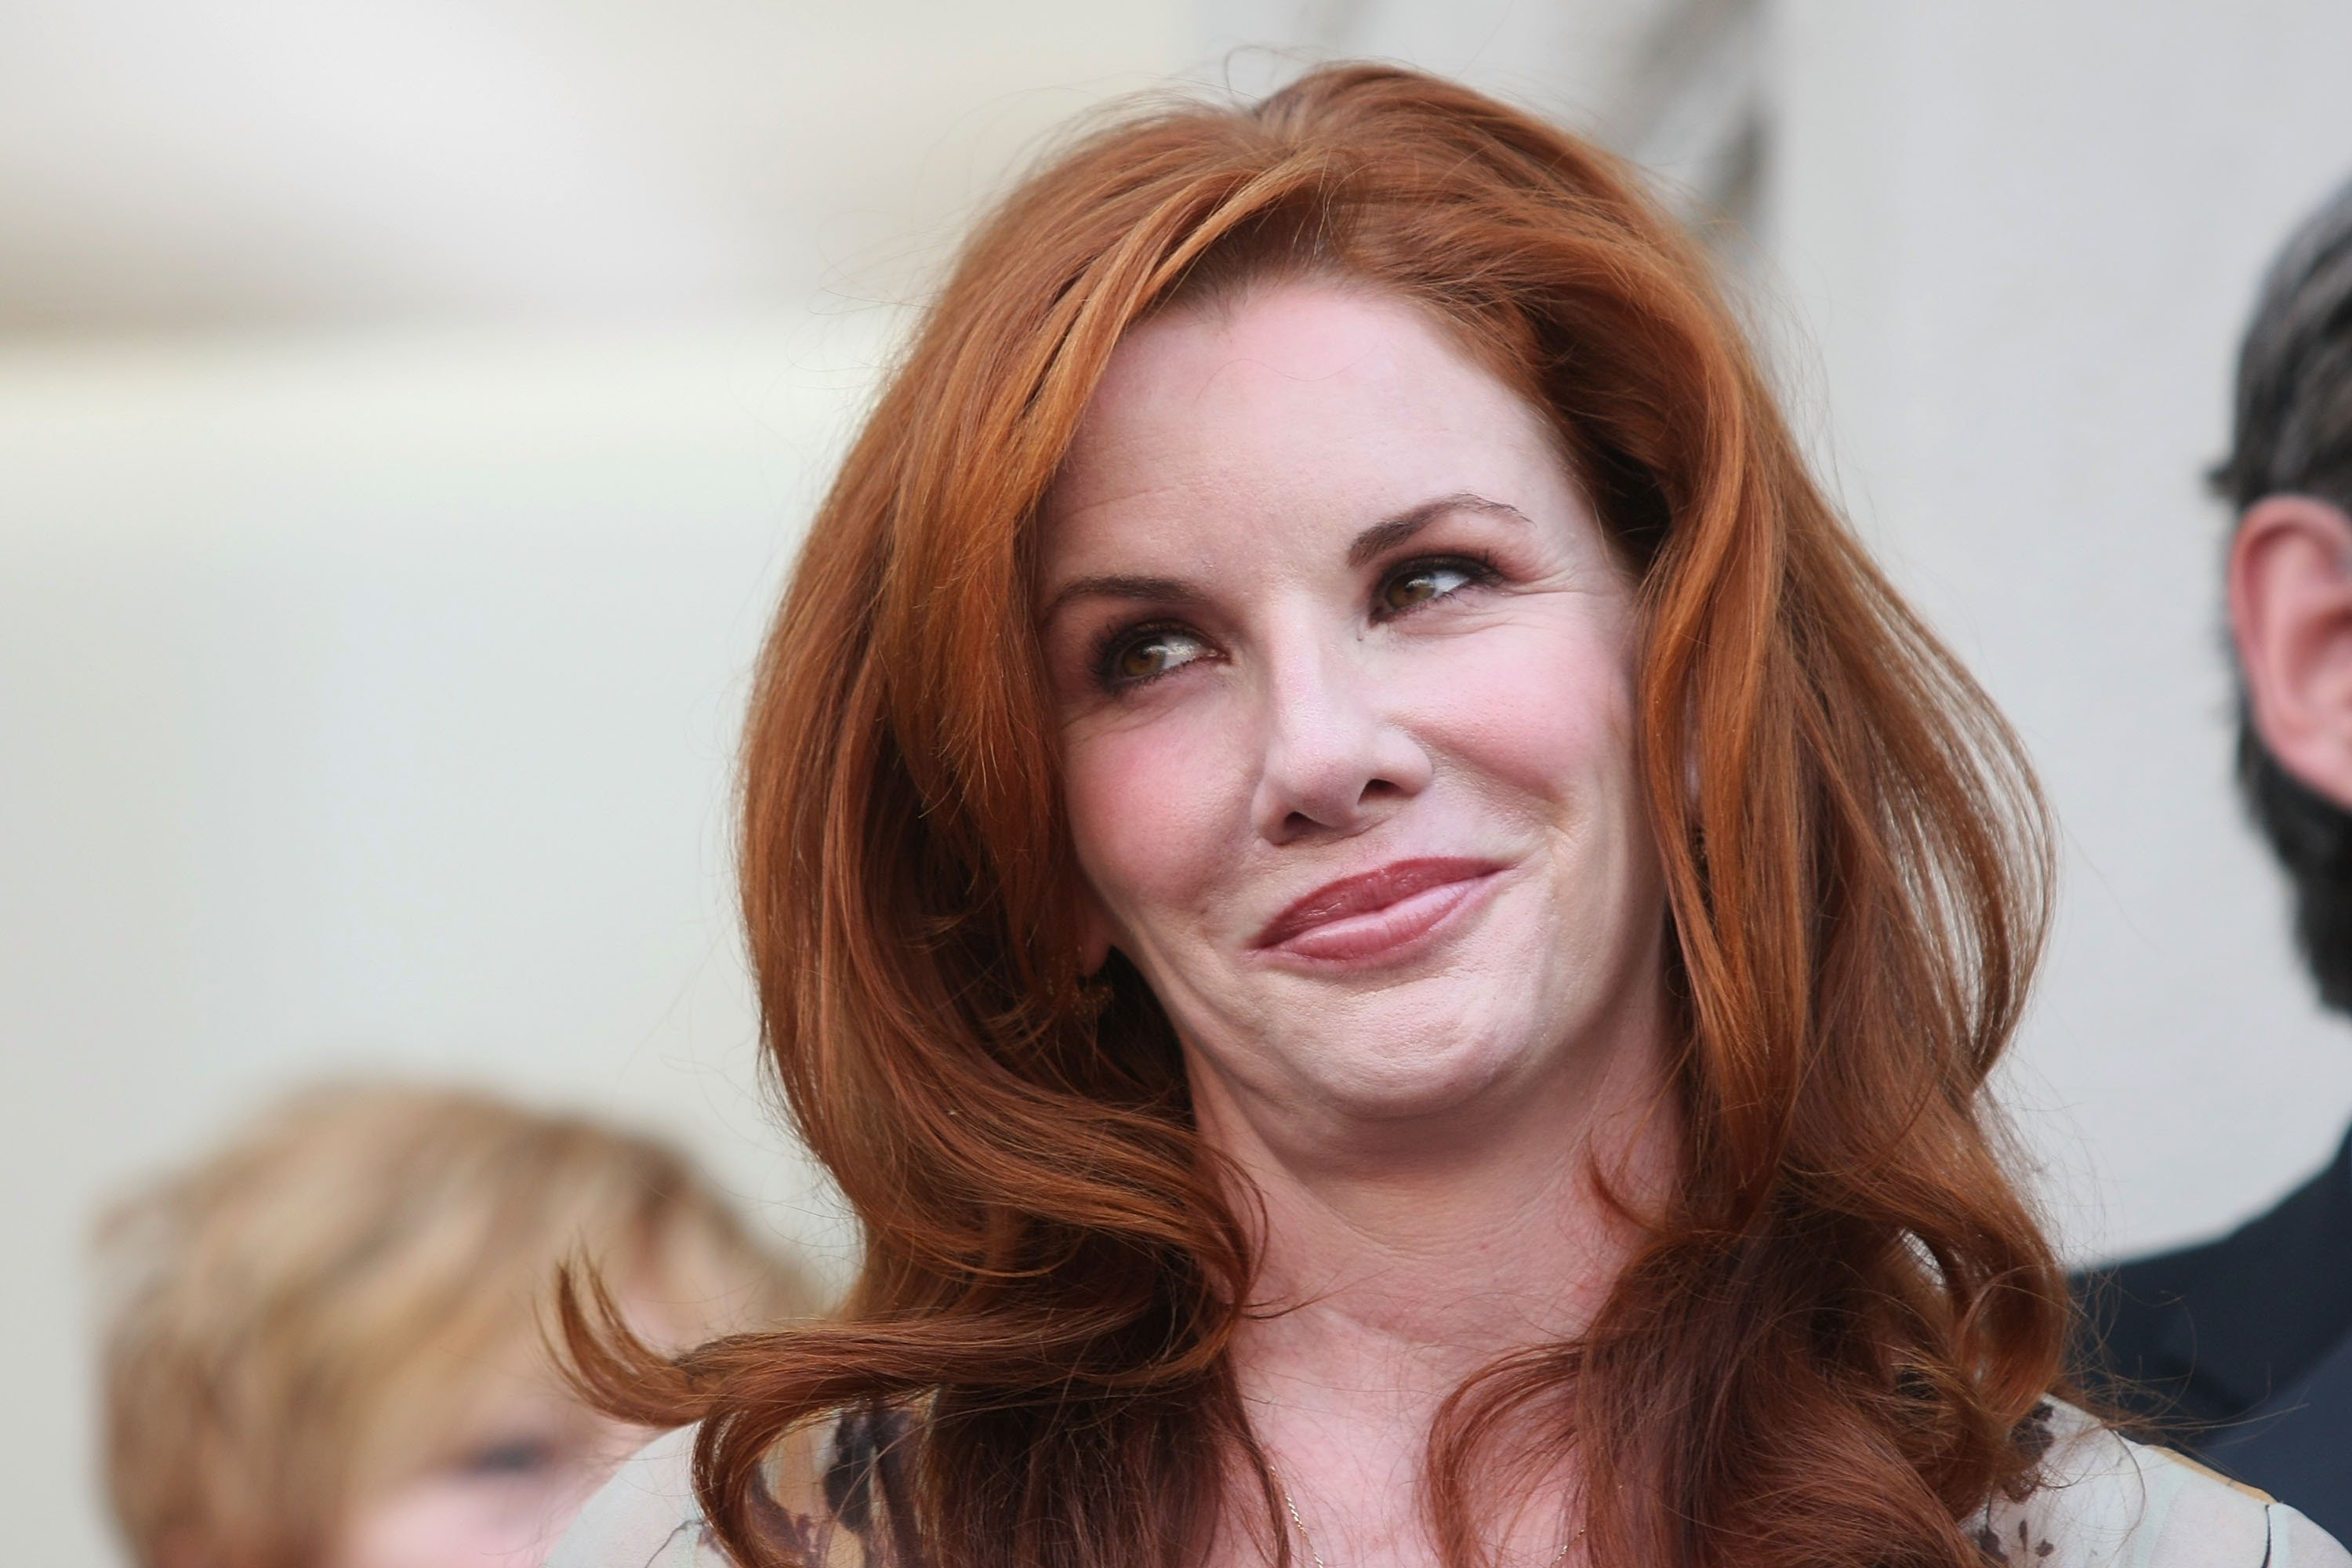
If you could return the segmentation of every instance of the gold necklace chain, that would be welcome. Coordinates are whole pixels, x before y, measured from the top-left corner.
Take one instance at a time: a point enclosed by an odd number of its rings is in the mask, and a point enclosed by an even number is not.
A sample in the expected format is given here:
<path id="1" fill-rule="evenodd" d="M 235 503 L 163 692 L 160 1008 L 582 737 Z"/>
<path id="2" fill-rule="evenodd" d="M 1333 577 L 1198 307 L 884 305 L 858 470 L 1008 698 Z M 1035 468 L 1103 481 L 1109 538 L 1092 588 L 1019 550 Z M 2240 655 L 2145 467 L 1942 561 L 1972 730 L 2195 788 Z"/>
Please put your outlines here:
<path id="1" fill-rule="evenodd" d="M 1286 1482 L 1276 1474 L 1276 1480 L 1290 1520 L 1309 1559 L 1313 1568 L 1328 1568 L 1318 1552 Z M 1571 1546 L 1584 1535 L 1584 1528 L 1580 1525 L 1569 1538 L 1563 1542 L 1549 1563 L 1555 1565 L 1564 1559 Z"/>

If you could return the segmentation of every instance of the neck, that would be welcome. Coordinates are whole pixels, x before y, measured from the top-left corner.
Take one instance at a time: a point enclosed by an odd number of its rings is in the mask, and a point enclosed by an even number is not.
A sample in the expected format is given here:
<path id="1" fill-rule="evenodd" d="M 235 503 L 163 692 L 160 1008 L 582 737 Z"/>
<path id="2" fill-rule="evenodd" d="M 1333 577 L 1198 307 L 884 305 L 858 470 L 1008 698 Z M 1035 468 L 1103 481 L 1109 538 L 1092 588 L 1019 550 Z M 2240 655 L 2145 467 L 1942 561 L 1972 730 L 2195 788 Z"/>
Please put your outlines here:
<path id="1" fill-rule="evenodd" d="M 1395 1118 L 1295 1140 L 1282 1131 L 1313 1121 L 1195 1089 L 1203 1132 L 1250 1183 L 1263 1223 L 1256 1303 L 1233 1343 L 1234 1371 L 1255 1429 L 1333 1568 L 1428 1561 L 1418 1481 L 1438 1406 L 1475 1374 L 1516 1352 L 1572 1341 L 1590 1324 L 1641 1238 L 1637 1226 L 1604 1195 L 1601 1183 L 1639 1213 L 1671 1192 L 1681 1131 L 1664 1088 L 1663 1034 L 1653 1016 L 1541 1084 L 1514 1083 L 1428 1121 Z M 1541 1489 L 1516 1556 L 1549 1562 L 1571 1479 L 1561 1473 Z"/>
<path id="2" fill-rule="evenodd" d="M 1250 1135 L 1218 1142 L 1252 1184 L 1263 1218 L 1256 1307 L 1235 1348 L 1241 1364 L 1310 1376 L 1318 1363 L 1376 1353 L 1392 1363 L 1387 1396 L 1419 1388 L 1432 1405 L 1478 1369 L 1516 1351 L 1573 1338 L 1589 1324 L 1641 1237 L 1602 1187 L 1640 1210 L 1670 1192 L 1679 1132 L 1654 1053 L 1644 1051 L 1555 1095 L 1525 1096 L 1436 1137 L 1394 1123 L 1370 1130 L 1360 1151 L 1285 1152 Z"/>

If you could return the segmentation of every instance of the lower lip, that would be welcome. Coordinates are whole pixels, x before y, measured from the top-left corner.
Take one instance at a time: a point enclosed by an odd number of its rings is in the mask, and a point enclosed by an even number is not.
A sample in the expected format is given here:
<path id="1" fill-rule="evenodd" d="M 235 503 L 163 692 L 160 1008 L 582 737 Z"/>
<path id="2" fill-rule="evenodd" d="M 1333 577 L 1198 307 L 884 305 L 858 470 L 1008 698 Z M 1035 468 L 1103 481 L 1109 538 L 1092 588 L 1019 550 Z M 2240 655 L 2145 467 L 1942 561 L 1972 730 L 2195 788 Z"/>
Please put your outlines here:
<path id="1" fill-rule="evenodd" d="M 1360 963 L 1369 960 L 1392 961 L 1406 956 L 1433 939 L 1439 928 L 1480 901 L 1500 878 L 1496 871 L 1425 889 L 1381 909 L 1312 927 L 1263 951 L 1268 953 L 1331 963 Z"/>

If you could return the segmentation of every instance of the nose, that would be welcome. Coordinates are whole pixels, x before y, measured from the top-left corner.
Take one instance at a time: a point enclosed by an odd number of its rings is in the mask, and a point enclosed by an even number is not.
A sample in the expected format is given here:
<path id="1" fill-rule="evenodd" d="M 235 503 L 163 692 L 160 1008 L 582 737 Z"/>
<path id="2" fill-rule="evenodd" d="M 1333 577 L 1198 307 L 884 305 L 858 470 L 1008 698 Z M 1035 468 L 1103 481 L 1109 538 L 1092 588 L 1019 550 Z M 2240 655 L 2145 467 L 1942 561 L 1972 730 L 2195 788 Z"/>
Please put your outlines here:
<path id="1" fill-rule="evenodd" d="M 1384 821 L 1428 785 L 1433 770 L 1428 753 L 1393 710 L 1393 698 L 1358 647 L 1300 637 L 1274 651 L 1267 662 L 1265 748 L 1252 808 L 1255 829 L 1269 842 L 1283 844 L 1321 834 L 1345 838 Z"/>

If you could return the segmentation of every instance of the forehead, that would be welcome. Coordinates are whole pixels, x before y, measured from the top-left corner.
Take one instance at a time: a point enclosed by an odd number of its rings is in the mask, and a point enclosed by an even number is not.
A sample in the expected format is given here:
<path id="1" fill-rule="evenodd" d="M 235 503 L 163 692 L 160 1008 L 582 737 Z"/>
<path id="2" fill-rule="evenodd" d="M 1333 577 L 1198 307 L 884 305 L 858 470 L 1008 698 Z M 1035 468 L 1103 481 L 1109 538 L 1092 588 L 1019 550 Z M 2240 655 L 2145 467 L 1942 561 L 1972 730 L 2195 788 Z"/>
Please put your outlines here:
<path id="1" fill-rule="evenodd" d="M 1410 301 L 1328 282 L 1274 285 L 1224 305 L 1185 308 L 1140 324 L 1118 345 L 1045 508 L 1046 560 L 1109 542 L 1106 534 L 1162 533 L 1209 516 L 1237 528 L 1261 529 L 1272 521 L 1361 527 L 1366 511 L 1412 504 L 1435 494 L 1501 485 L 1565 485 L 1565 469 L 1548 417 L 1464 350 L 1446 328 Z"/>

